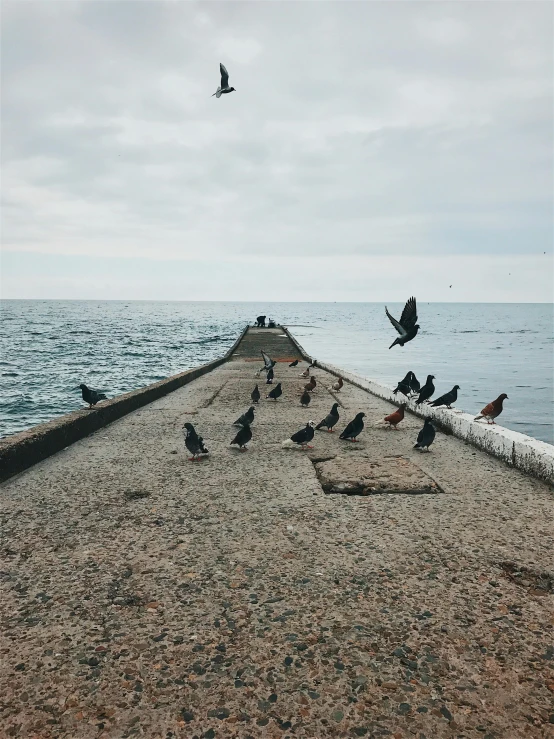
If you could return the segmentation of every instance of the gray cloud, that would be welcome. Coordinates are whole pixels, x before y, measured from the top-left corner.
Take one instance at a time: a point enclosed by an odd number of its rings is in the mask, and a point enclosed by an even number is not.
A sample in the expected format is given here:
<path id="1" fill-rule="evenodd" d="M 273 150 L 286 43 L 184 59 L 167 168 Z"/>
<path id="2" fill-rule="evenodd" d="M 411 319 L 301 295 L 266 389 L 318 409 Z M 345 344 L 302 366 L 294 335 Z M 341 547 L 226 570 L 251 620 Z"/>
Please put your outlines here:
<path id="1" fill-rule="evenodd" d="M 381 258 L 419 258 L 429 266 L 437 256 L 463 260 L 469 255 L 492 265 L 525 256 L 531 269 L 513 289 L 514 299 L 529 299 L 537 275 L 547 299 L 543 252 L 552 250 L 552 5 L 548 3 L 420 3 L 62 2 L 17 2 L 3 2 L 2 83 L 3 247 L 8 251 L 112 257 L 228 261 L 284 260 L 294 268 L 300 258 L 326 257 L 319 272 L 322 285 L 336 277 L 338 259 L 374 258 L 386 270 Z M 218 83 L 218 61 L 225 62 L 237 92 L 217 100 L 211 96 Z M 346 291 L 360 290 L 343 276 Z"/>

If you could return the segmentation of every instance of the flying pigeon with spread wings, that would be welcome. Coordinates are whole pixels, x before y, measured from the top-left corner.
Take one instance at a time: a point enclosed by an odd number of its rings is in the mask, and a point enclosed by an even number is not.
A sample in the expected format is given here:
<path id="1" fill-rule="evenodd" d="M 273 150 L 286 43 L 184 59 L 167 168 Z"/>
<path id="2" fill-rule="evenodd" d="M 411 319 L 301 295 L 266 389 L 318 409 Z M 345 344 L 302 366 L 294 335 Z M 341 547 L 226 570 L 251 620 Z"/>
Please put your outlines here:
<path id="1" fill-rule="evenodd" d="M 385 307 L 387 317 L 400 335 L 391 345 L 389 349 L 396 345 L 402 346 L 413 339 L 417 334 L 420 327 L 417 323 L 417 309 L 415 297 L 410 297 L 406 303 L 399 321 L 398 321 L 388 312 L 388 308 Z"/>

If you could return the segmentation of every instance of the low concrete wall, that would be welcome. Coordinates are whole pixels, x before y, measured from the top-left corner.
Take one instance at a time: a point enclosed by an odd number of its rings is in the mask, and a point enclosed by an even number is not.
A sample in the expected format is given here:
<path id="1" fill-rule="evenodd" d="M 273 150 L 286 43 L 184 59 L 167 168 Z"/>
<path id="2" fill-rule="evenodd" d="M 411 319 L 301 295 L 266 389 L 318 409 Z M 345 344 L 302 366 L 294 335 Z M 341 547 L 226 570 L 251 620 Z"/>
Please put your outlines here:
<path id="1" fill-rule="evenodd" d="M 423 418 L 430 417 L 440 429 L 466 441 L 528 474 L 554 485 L 554 446 L 498 425 L 489 425 L 483 422 L 474 422 L 474 416 L 444 408 L 434 408 L 427 405 L 416 406 L 414 400 L 407 400 L 402 396 L 396 397 L 393 393 L 393 389 L 353 373 L 348 372 L 329 364 L 317 360 L 317 366 L 333 375 L 340 376 L 346 381 L 396 405 L 406 401 L 407 407 L 413 414 Z M 284 330 L 305 360 L 310 362 L 314 361 L 286 328 Z"/>
<path id="2" fill-rule="evenodd" d="M 119 396 L 101 404 L 92 410 L 79 410 L 19 433 L 0 440 L 0 482 L 26 469 L 129 413 L 138 409 L 183 386 L 223 364 L 233 353 L 249 327 L 246 327 L 226 354 L 220 358 L 202 366 L 191 369 L 145 387 Z"/>

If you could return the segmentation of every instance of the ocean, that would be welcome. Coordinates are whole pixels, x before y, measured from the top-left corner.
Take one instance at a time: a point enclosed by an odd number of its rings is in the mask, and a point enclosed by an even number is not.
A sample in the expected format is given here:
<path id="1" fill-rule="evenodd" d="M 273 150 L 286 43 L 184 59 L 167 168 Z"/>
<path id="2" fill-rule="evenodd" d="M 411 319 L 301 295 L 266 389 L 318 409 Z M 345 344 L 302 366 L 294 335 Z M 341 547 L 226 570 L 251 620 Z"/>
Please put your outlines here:
<path id="1" fill-rule="evenodd" d="M 552 304 L 492 304 L 418 303 L 420 333 L 409 345 L 387 349 L 396 335 L 380 303 L 285 303 L 8 300 L 1 302 L 0 367 L 0 437 L 13 434 L 83 406 L 79 391 L 73 388 L 83 382 L 114 397 L 221 356 L 233 343 L 246 323 L 252 324 L 261 313 L 288 327 L 311 356 L 392 386 L 411 369 L 423 383 L 427 374 L 435 374 L 436 398 L 457 384 L 461 386 L 457 407 L 472 414 L 503 392 L 509 394 L 499 423 L 511 429 L 554 444 L 554 389 L 553 370 L 554 326 Z M 403 305 L 389 303 L 391 313 L 399 318 Z"/>

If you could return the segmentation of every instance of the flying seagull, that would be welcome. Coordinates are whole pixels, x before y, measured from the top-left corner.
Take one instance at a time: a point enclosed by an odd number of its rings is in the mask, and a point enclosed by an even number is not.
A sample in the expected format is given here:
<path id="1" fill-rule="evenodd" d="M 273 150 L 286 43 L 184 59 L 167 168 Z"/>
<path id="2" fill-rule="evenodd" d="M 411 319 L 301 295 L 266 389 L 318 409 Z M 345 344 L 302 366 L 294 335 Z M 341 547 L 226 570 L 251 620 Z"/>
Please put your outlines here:
<path id="1" fill-rule="evenodd" d="M 410 297 L 405 305 L 399 322 L 388 312 L 388 308 L 385 306 L 386 314 L 394 327 L 400 335 L 391 345 L 389 349 L 396 345 L 404 346 L 404 344 L 415 338 L 420 327 L 417 324 L 417 310 L 415 297 Z"/>
<path id="2" fill-rule="evenodd" d="M 82 393 L 82 397 L 85 402 L 89 404 L 89 410 L 95 405 L 101 400 L 107 399 L 106 395 L 95 390 L 88 388 L 85 384 L 81 384 L 73 389 L 81 389 Z"/>
<path id="3" fill-rule="evenodd" d="M 221 95 L 235 91 L 235 87 L 229 87 L 229 75 L 224 65 L 220 63 L 221 80 L 221 84 L 218 88 L 216 92 L 211 96 L 216 96 L 216 98 L 220 98 Z"/>

